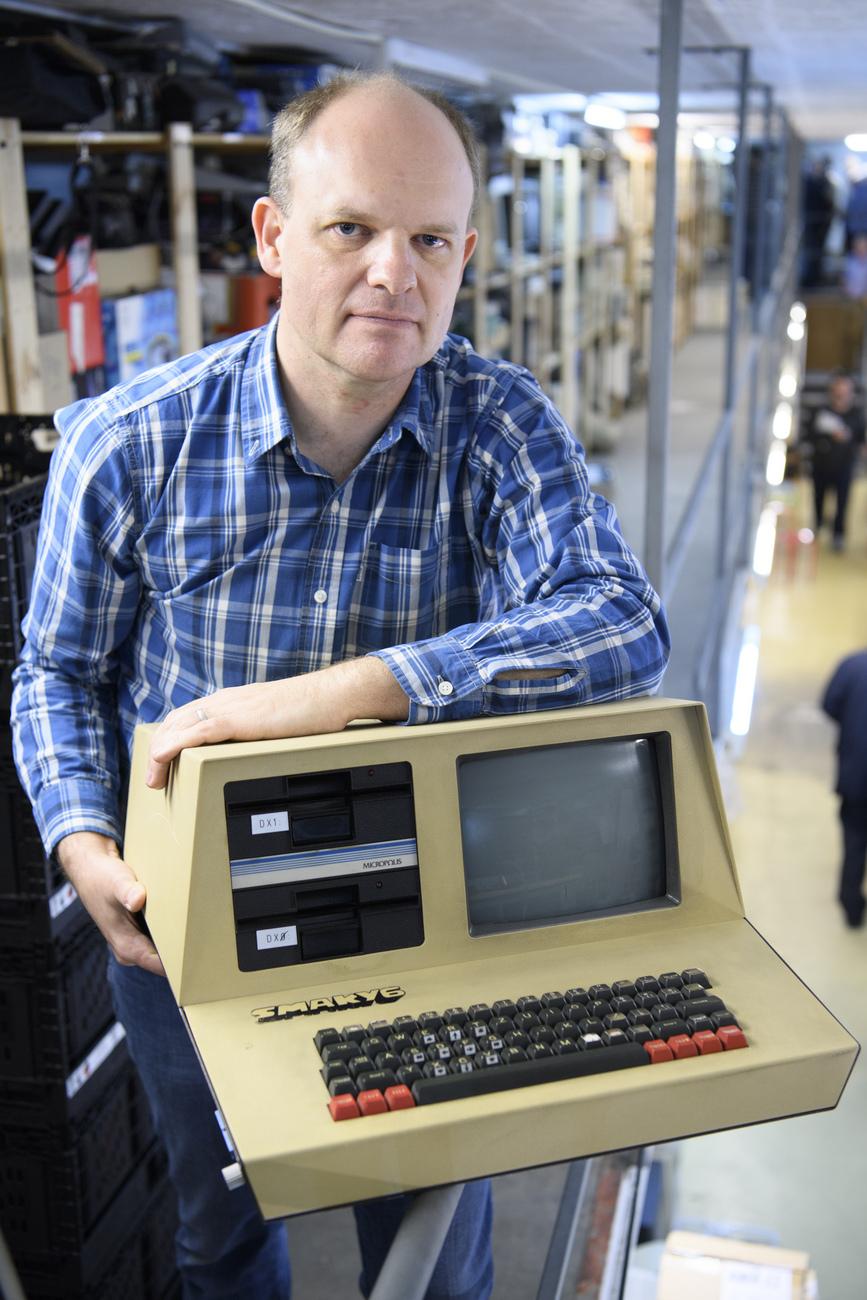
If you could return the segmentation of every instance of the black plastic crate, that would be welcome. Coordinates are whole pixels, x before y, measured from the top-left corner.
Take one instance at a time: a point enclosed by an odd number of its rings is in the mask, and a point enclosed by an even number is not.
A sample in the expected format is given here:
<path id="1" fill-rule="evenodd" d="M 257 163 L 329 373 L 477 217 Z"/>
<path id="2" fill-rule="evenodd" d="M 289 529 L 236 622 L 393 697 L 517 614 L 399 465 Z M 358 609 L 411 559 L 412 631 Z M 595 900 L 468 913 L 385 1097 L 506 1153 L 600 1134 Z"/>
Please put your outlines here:
<path id="1" fill-rule="evenodd" d="M 0 972 L 24 960 L 43 971 L 54 969 L 67 961 L 73 947 L 93 925 L 72 885 L 67 881 L 49 898 L 14 898 L 0 897 Z"/>
<path id="2" fill-rule="evenodd" d="M 0 969 L 0 1098 L 3 1082 L 49 1082 L 66 1079 L 113 1021 L 114 1015 L 106 974 L 106 945 L 98 931 L 88 930 L 70 952 L 68 960 L 56 970 L 40 971 L 38 960 L 31 954 L 21 954 L 5 969 Z"/>
<path id="3" fill-rule="evenodd" d="M 0 489 L 0 664 L 13 665 L 19 656 L 23 641 L 20 626 L 28 605 L 35 562 L 37 537 L 47 476 L 43 474 L 36 478 Z"/>
<path id="4" fill-rule="evenodd" d="M 77 1300 L 81 1298 L 129 1300 L 159 1300 L 166 1294 L 174 1271 L 173 1249 L 167 1258 L 154 1259 L 155 1249 L 163 1250 L 166 1237 L 172 1235 L 171 1216 L 174 1211 L 174 1193 L 166 1177 L 166 1158 L 162 1148 L 156 1144 L 142 1158 L 121 1187 L 80 1248 L 70 1251 L 55 1250 L 35 1253 L 18 1249 L 11 1252 L 28 1300 Z M 167 1279 L 163 1286 L 158 1280 L 163 1276 Z M 129 1256 L 136 1262 L 131 1270 Z M 150 1226 L 156 1214 L 157 1223 Z"/>
<path id="5" fill-rule="evenodd" d="M 11 749 L 8 734 L 0 730 L 0 847 L 0 897 L 13 898 L 47 898 L 60 889 L 65 880 L 62 870 L 55 860 L 46 857 L 28 799 L 21 786 L 11 758 Z"/>
<path id="6" fill-rule="evenodd" d="M 89 1051 L 77 1062 L 67 1077 L 45 1082 L 0 1080 L 0 1127 L 10 1126 L 65 1125 L 80 1122 L 103 1089 L 121 1074 L 130 1061 L 124 1029 L 114 1020 Z"/>
<path id="7" fill-rule="evenodd" d="M 80 1123 L 58 1127 L 0 1126 L 0 1221 L 11 1250 L 25 1255 L 79 1251 L 118 1190 L 152 1146 L 156 1136 L 143 1088 L 135 1070 L 130 1063 L 119 1077 L 103 1090 Z"/>

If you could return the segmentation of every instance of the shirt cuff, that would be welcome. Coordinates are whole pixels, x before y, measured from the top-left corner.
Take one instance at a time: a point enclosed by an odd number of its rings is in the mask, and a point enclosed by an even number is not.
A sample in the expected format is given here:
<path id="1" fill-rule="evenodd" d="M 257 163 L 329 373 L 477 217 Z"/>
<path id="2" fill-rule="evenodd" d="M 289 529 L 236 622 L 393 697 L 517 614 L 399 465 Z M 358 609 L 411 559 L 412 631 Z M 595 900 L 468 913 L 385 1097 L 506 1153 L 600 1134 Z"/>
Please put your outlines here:
<path id="1" fill-rule="evenodd" d="M 34 806 L 34 817 L 47 854 L 52 853 L 61 839 L 70 834 L 82 831 L 93 832 L 109 836 L 121 847 L 123 840 L 123 829 L 120 822 L 115 791 L 100 782 L 81 778 L 72 778 L 43 787 Z"/>

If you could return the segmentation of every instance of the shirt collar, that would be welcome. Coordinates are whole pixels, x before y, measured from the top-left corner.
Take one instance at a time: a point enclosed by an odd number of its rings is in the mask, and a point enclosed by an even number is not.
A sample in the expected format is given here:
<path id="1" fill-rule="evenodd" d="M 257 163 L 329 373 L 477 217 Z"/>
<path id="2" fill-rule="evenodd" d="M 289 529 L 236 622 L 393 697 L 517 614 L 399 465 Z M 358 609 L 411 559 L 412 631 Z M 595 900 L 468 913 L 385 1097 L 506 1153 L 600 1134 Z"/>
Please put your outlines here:
<path id="1" fill-rule="evenodd" d="M 281 386 L 276 346 L 279 311 L 268 324 L 254 333 L 242 378 L 241 395 L 242 427 L 241 435 L 245 461 L 249 464 L 286 439 L 296 452 L 295 439 Z M 437 386 L 446 361 L 445 352 L 441 349 L 426 365 L 418 368 L 398 409 L 375 445 L 381 450 L 393 445 L 404 431 L 410 432 L 428 457 L 432 454 L 432 432 L 434 425 L 434 402 L 432 389 Z"/>

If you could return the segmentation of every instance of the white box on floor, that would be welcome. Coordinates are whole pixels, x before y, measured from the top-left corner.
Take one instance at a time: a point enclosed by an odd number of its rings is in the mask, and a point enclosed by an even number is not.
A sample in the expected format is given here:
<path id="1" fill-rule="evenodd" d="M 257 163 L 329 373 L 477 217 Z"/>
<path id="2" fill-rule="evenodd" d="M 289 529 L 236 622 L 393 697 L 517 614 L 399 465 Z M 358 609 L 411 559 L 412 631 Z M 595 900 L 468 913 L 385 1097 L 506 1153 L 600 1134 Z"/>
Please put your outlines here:
<path id="1" fill-rule="evenodd" d="M 684 1231 L 674 1231 L 668 1234 L 660 1268 L 657 1300 L 817 1300 L 816 1276 L 809 1267 L 809 1255 L 804 1251 L 785 1249 Z"/>

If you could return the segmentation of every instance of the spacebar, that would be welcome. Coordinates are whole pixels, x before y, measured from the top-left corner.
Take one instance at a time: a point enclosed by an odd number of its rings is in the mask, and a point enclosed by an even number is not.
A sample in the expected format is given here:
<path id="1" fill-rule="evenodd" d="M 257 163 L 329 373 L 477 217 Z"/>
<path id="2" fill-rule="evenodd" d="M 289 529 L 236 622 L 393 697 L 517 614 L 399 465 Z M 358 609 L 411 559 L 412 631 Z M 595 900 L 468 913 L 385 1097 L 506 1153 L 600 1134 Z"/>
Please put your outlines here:
<path id="1" fill-rule="evenodd" d="M 417 1105 L 470 1097 L 564 1079 L 576 1078 L 650 1064 L 650 1059 L 640 1043 L 629 1043 L 621 1045 L 520 1062 L 504 1066 L 495 1066 L 465 1073 L 423 1079 L 412 1083 L 412 1092 Z"/>

